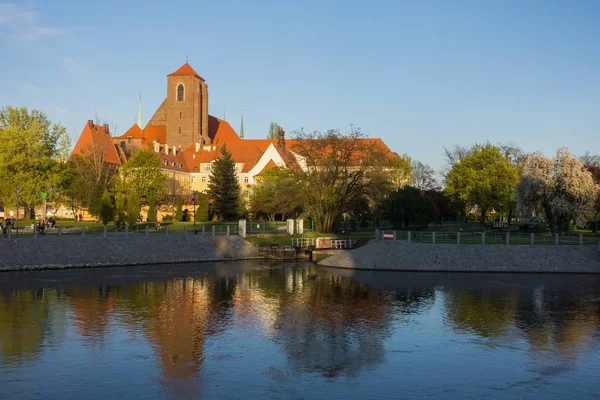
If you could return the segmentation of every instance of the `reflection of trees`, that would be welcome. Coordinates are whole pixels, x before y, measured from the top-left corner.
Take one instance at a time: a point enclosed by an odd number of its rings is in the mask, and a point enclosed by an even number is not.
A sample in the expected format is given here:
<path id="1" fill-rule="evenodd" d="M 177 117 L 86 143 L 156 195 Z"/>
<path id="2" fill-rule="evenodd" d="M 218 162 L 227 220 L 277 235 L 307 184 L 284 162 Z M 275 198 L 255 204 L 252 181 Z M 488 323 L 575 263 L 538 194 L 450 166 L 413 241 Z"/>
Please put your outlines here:
<path id="1" fill-rule="evenodd" d="M 523 338 L 527 341 L 532 364 L 531 368 L 543 375 L 555 374 L 574 367 L 578 351 L 592 341 L 600 324 L 599 307 L 593 295 L 554 293 L 547 293 L 540 289 L 520 292 L 512 291 L 507 293 L 481 292 L 454 292 L 450 291 L 445 293 L 445 304 L 448 320 L 455 329 L 462 331 L 469 331 L 483 337 L 509 341 L 512 337 L 506 334 L 509 328 L 515 326 L 522 334 Z"/>
<path id="2" fill-rule="evenodd" d="M 486 292 L 445 292 L 445 305 L 447 312 L 447 316 L 453 327 L 459 330 L 472 332 L 484 337 L 493 337 L 503 334 L 513 321 L 517 310 L 518 297 L 515 292 L 504 293 Z"/>
<path id="3" fill-rule="evenodd" d="M 101 341 L 104 337 L 114 308 L 114 287 L 108 287 L 104 284 L 96 287 L 90 287 L 80 288 L 64 291 L 70 298 L 71 309 L 73 313 L 73 319 L 80 335 L 91 342 Z"/>
<path id="4" fill-rule="evenodd" d="M 36 357 L 40 353 L 44 340 L 55 341 L 60 341 L 64 335 L 64 310 L 57 303 L 56 290 L 40 289 L 38 290 L 24 290 L 11 292 L 0 295 L 0 360 L 10 363 L 20 363 Z"/>
<path id="5" fill-rule="evenodd" d="M 362 368 L 382 362 L 385 351 L 383 342 L 389 333 L 389 323 L 391 311 L 391 297 L 387 292 L 377 291 L 369 287 L 355 283 L 348 279 L 326 275 L 319 276 L 308 274 L 306 269 L 289 271 L 298 275 L 295 279 L 301 289 L 294 296 L 289 296 L 281 306 L 276 325 L 275 341 L 281 342 L 293 367 L 305 371 L 318 371 L 327 376 L 352 375 Z"/>
<path id="6" fill-rule="evenodd" d="M 575 367 L 578 351 L 591 344 L 600 324 L 600 307 L 592 295 L 548 294 L 541 291 L 535 291 L 532 300 L 528 299 L 520 302 L 519 307 L 520 311 L 516 318 L 516 324 L 523 332 L 524 337 L 529 344 L 532 357 L 532 363 L 531 368 L 545 375 L 558 373 Z"/>

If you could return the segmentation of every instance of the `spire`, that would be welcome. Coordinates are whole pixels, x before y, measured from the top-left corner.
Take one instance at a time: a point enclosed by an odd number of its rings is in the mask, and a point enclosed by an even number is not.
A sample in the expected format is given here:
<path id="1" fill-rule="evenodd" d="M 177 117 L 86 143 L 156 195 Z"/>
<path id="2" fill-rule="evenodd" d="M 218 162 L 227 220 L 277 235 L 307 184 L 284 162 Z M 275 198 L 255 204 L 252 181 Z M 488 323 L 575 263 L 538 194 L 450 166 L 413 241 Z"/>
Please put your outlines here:
<path id="1" fill-rule="evenodd" d="M 141 99 L 142 101 L 141 91 L 139 94 L 139 101 L 138 110 L 137 123 L 140 128 L 143 129 L 142 109 L 142 104 Z"/>
<path id="2" fill-rule="evenodd" d="M 240 134 L 240 138 L 243 139 L 244 137 L 244 131 L 243 114 L 243 108 L 241 111 L 241 123 Z"/>
<path id="3" fill-rule="evenodd" d="M 226 108 L 224 108 L 223 121 L 226 121 Z"/>

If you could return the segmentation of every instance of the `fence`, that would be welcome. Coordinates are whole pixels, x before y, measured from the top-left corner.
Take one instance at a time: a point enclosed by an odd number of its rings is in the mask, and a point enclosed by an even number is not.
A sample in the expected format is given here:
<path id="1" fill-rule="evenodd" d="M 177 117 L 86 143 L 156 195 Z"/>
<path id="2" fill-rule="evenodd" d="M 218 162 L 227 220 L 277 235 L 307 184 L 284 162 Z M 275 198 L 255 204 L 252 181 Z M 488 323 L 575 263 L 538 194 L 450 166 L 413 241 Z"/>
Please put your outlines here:
<path id="1" fill-rule="evenodd" d="M 238 224 L 214 224 L 210 225 L 206 224 L 200 225 L 195 226 L 191 225 L 187 225 L 171 227 L 170 225 L 143 225 L 131 227 L 127 226 L 118 227 L 116 226 L 97 226 L 92 227 L 88 226 L 78 227 L 59 227 L 51 229 L 45 229 L 43 236 L 38 230 L 31 227 L 19 227 L 19 229 L 8 229 L 4 237 L 11 238 L 30 238 L 34 239 L 47 236 L 54 237 L 72 236 L 91 237 L 100 237 L 104 238 L 113 237 L 124 237 L 135 236 L 139 237 L 153 235 L 162 235 L 166 236 L 173 235 L 185 236 L 189 235 L 212 236 L 227 236 L 239 234 L 239 228 Z"/>
<path id="2" fill-rule="evenodd" d="M 600 236 L 593 234 L 588 235 L 580 234 L 555 234 L 511 232 L 443 232 L 386 231 L 376 230 L 376 239 L 381 240 L 400 240 L 409 242 L 429 244 L 474 244 L 499 245 L 600 245 Z"/>
<path id="3" fill-rule="evenodd" d="M 311 247 L 317 249 L 348 249 L 353 248 L 356 244 L 356 239 L 352 238 L 292 238 L 292 246 L 299 248 L 309 248 Z"/>

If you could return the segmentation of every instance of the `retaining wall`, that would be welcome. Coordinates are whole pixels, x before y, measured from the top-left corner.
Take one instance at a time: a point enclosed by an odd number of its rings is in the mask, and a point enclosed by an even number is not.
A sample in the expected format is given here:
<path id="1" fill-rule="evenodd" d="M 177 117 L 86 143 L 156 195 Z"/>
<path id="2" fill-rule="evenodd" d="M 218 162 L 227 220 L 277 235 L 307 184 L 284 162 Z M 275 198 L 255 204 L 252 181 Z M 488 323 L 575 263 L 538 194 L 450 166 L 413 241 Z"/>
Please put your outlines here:
<path id="1" fill-rule="evenodd" d="M 258 249 L 239 236 L 219 237 L 201 237 L 194 235 L 169 235 L 131 236 L 127 238 L 109 237 L 110 238 L 95 237 L 65 236 L 61 237 L 48 235 L 37 239 L 0 239 L 0 271 L 39 269 L 54 269 L 88 267 L 113 266 L 212 261 L 251 259 L 259 258 Z"/>
<path id="2" fill-rule="evenodd" d="M 319 265 L 342 268 L 374 270 L 429 271 L 474 272 L 543 272 L 566 273 L 600 273 L 600 249 L 596 246 L 577 246 L 477 245 L 433 244 L 410 243 L 402 241 L 390 241 L 386 242 L 372 240 L 366 246 L 353 250 L 344 250 L 340 254 L 329 257 L 319 262 Z"/>

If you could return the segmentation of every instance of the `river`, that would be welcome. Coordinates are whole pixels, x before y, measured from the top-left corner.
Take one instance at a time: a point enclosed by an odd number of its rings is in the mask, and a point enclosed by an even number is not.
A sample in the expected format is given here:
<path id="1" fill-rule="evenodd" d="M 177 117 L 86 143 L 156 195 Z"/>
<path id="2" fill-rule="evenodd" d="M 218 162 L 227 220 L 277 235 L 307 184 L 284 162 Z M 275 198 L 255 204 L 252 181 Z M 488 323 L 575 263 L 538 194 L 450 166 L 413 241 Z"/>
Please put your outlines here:
<path id="1" fill-rule="evenodd" d="M 0 398 L 12 399 L 119 398 L 259 398 L 286 399 L 409 398 L 479 399 L 484 398 L 593 399 L 600 393 L 600 277 L 596 275 L 365 272 L 322 268 L 306 263 L 229 262 L 196 264 L 53 271 L 10 272 L 0 273 Z"/>

